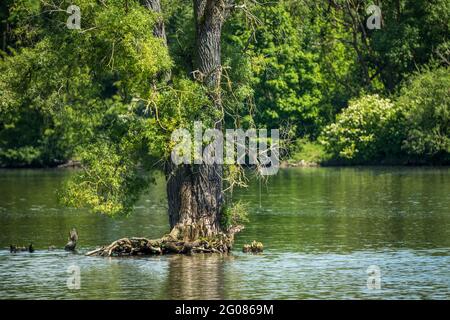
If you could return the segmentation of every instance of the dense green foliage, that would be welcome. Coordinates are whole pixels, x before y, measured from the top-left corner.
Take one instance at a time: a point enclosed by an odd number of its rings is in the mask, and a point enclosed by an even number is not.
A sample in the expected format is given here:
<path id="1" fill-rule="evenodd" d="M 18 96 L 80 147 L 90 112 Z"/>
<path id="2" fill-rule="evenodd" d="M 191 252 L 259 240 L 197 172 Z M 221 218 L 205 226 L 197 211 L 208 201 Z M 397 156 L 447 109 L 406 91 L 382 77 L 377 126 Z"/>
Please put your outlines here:
<path id="1" fill-rule="evenodd" d="M 323 134 L 325 138 L 324 143 L 328 151 L 336 157 L 353 161 L 360 162 L 373 161 L 382 159 L 389 155 L 393 155 L 398 148 L 397 133 L 398 127 L 394 125 L 398 120 L 399 114 L 394 104 L 388 99 L 383 99 L 376 95 L 370 95 L 351 101 L 349 107 L 343 110 L 343 112 L 337 116 L 336 122 L 330 125 L 325 128 Z"/>
<path id="2" fill-rule="evenodd" d="M 58 17 L 48 18 L 45 13 L 53 6 L 32 6 L 28 3 L 18 3 L 13 12 L 33 20 L 21 20 L 17 30 L 19 36 L 34 35 L 28 39 L 31 45 L 23 48 L 15 54 L 5 57 L 0 65 L 1 119 L 1 152 L 2 162 L 16 166 L 35 164 L 52 165 L 75 155 L 81 159 L 86 170 L 67 186 L 71 196 L 66 199 L 74 205 L 88 205 L 95 211 L 113 214 L 129 211 L 133 202 L 138 198 L 140 190 L 147 185 L 136 163 L 153 156 L 157 157 L 165 152 L 165 145 L 158 137 L 162 137 L 154 117 L 148 115 L 155 112 L 152 100 L 162 99 L 152 91 L 159 74 L 170 68 L 171 62 L 164 44 L 151 33 L 155 19 L 154 15 L 136 2 L 129 2 L 126 8 L 121 1 L 110 1 L 108 7 L 88 1 L 79 1 L 78 4 L 84 13 L 82 22 L 85 32 L 78 32 L 65 28 L 66 14 L 57 12 Z M 170 109 L 174 105 L 167 99 L 160 107 Z M 187 98 L 198 91 L 189 87 Z M 22 25 L 33 29 L 22 34 Z M 173 111 L 164 113 L 172 121 Z M 153 153 L 146 152 L 152 147 Z"/>
<path id="3" fill-rule="evenodd" d="M 398 96 L 394 102 L 375 95 L 362 97 L 351 102 L 348 108 L 337 116 L 336 122 L 326 127 L 323 132 L 323 142 L 328 152 L 332 154 L 334 158 L 356 163 L 379 163 L 380 161 L 410 163 L 448 163 L 450 151 L 450 72 L 447 67 L 434 70 L 427 70 L 414 76 L 403 85 Z"/>
<path id="4" fill-rule="evenodd" d="M 305 165 L 318 164 L 325 161 L 329 159 L 330 155 L 326 151 L 324 145 L 317 141 L 311 141 L 307 138 L 298 138 L 293 144 L 289 150 L 288 163 L 292 165 Z"/>
<path id="5" fill-rule="evenodd" d="M 122 129 L 120 125 L 107 132 L 106 128 L 123 116 L 133 98 L 147 99 L 153 80 L 161 70 L 167 70 L 171 65 L 167 51 L 160 41 L 149 33 L 153 25 L 154 18 L 149 11 L 136 4 L 127 8 L 121 5 L 121 1 L 106 8 L 91 1 L 79 1 L 78 5 L 88 14 L 83 15 L 83 26 L 87 32 L 74 32 L 65 28 L 66 13 L 58 13 L 50 19 L 56 23 L 48 23 L 49 17 L 44 13 L 53 7 L 35 7 L 26 2 L 17 4 L 14 8 L 16 15 L 28 18 L 18 20 L 17 37 L 25 37 L 30 44 L 11 56 L 5 56 L 0 66 L 0 91 L 2 98 L 0 104 L 2 129 L 0 133 L 0 161 L 17 166 L 33 164 L 43 164 L 50 165 L 61 162 L 73 155 L 79 145 L 85 142 L 100 139 L 99 134 L 110 134 Z M 95 128 L 101 128 L 100 132 Z"/>
<path id="6" fill-rule="evenodd" d="M 82 12 L 81 30 L 68 30 L 65 25 L 68 15 L 65 10 L 71 1 L 7 0 L 0 3 L 0 166 L 54 166 L 71 159 L 80 159 L 85 169 L 81 175 L 69 184 L 70 197 L 65 198 L 71 205 L 88 205 L 96 211 L 112 214 L 129 212 L 138 195 L 150 183 L 141 172 L 159 167 L 170 151 L 170 134 L 175 128 L 192 126 L 193 120 L 203 121 L 205 126 L 212 127 L 211 119 L 217 118 L 205 88 L 190 79 L 194 66 L 195 34 L 191 1 L 162 0 L 169 48 L 152 33 L 157 16 L 136 0 L 76 1 Z M 255 127 L 286 128 L 291 139 L 298 138 L 304 146 L 291 145 L 299 160 L 303 157 L 319 161 L 325 152 L 334 159 L 347 163 L 376 163 L 397 160 L 419 163 L 446 162 L 449 158 L 449 118 L 450 2 L 446 0 L 427 1 L 399 0 L 382 1 L 382 29 L 368 30 L 365 23 L 368 16 L 365 9 L 373 1 L 359 0 L 265 0 L 260 2 L 244 1 L 246 8 L 234 10 L 224 26 L 222 38 L 223 64 L 222 92 L 225 124 L 229 127 Z M 173 76 L 169 85 L 162 80 L 169 70 Z M 320 135 L 326 151 L 316 141 Z"/>
<path id="7" fill-rule="evenodd" d="M 293 123 L 295 131 L 304 133 L 313 130 L 313 126 L 319 121 L 319 106 L 323 99 L 321 91 L 322 87 L 322 80 L 316 50 L 308 50 L 302 30 L 296 27 L 298 20 L 294 19 L 286 6 L 281 3 L 274 5 L 256 7 L 254 13 L 258 18 L 258 24 L 252 36 L 252 29 L 247 28 L 238 20 L 232 33 L 242 36 L 229 36 L 235 43 L 234 48 L 238 47 L 245 51 L 251 67 L 250 85 L 253 89 L 254 103 L 257 109 L 256 121 L 275 127 L 286 121 Z"/>
<path id="8" fill-rule="evenodd" d="M 429 160 L 442 160 L 448 162 L 450 157 L 450 70 L 442 68 L 437 70 L 430 71 L 426 71 L 413 77 L 402 89 L 401 94 L 397 102 L 399 109 L 403 112 L 405 120 L 405 129 L 406 137 L 403 143 L 402 148 L 407 154 L 416 159 L 424 161 Z"/>
<path id="9" fill-rule="evenodd" d="M 248 216 L 248 210 L 246 206 L 243 202 L 239 201 L 240 202 L 236 202 L 230 206 L 225 206 L 222 213 L 221 217 L 221 221 L 222 227 L 226 230 L 233 226 L 238 226 L 244 224 L 249 221 Z"/>

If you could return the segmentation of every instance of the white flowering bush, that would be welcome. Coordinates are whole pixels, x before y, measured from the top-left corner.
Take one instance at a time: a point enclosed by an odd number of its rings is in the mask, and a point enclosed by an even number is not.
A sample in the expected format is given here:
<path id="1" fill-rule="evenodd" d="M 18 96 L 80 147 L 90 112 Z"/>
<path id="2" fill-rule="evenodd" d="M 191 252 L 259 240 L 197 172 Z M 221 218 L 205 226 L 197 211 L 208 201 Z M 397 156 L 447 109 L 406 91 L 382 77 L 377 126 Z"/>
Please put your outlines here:
<path id="1" fill-rule="evenodd" d="M 377 95 L 367 95 L 355 100 L 351 101 L 348 108 L 344 109 L 337 117 L 335 123 L 329 125 L 323 130 L 321 138 L 322 143 L 333 158 L 345 160 L 351 162 L 369 162 L 378 160 L 393 156 L 400 148 L 401 138 L 401 134 L 398 129 L 401 117 L 399 110 L 391 100 L 383 98 Z"/>

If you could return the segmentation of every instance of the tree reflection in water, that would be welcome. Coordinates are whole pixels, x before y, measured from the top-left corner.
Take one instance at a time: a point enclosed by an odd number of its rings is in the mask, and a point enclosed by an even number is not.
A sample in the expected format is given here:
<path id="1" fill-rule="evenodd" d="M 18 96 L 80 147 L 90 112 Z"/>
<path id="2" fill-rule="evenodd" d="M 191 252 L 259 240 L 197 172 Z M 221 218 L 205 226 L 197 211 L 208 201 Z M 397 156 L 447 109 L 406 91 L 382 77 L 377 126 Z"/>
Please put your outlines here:
<path id="1" fill-rule="evenodd" d="M 226 278 L 225 274 L 226 262 L 232 261 L 235 258 L 230 254 L 226 255 L 212 254 L 197 254 L 192 256 L 178 255 L 174 255 L 169 258 L 169 271 L 167 277 L 167 285 L 168 297 L 171 299 L 226 299 L 226 291 L 225 284 Z"/>

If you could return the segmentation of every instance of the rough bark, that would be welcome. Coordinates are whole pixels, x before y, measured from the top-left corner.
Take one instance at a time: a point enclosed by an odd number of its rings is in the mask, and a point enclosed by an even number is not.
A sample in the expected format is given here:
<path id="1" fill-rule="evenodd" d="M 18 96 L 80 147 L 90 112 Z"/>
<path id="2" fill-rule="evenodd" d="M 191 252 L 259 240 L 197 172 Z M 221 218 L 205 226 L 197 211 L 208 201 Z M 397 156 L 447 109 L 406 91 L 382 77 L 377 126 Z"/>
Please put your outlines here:
<path id="1" fill-rule="evenodd" d="M 175 167 L 169 163 L 166 170 L 167 184 L 167 192 L 169 204 L 169 219 L 171 228 L 176 229 L 184 240 L 194 241 L 200 237 L 211 237 L 221 233 L 220 223 L 223 200 L 222 166 L 217 164 L 209 165 L 205 164 Z M 196 31 L 196 52 L 195 65 L 197 69 L 194 73 L 194 78 L 208 87 L 211 99 L 215 108 L 220 110 L 222 106 L 220 90 L 221 68 L 221 32 L 226 12 L 226 3 L 221 0 L 193 0 Z M 216 129 L 221 129 L 221 119 L 215 119 Z"/>
<path id="2" fill-rule="evenodd" d="M 226 5 L 225 1 L 219 0 L 193 0 L 194 4 L 194 15 L 196 27 L 196 66 L 199 72 L 198 79 L 216 93 L 220 93 L 219 87 L 222 70 L 221 69 L 221 32 L 226 13 Z M 221 108 L 220 94 L 214 101 L 217 108 Z"/>
<path id="3" fill-rule="evenodd" d="M 222 194 L 222 187 L 221 168 L 215 165 L 203 165 L 191 165 L 175 167 L 168 165 L 174 170 L 167 175 L 167 191 L 169 206 L 169 219 L 172 230 L 176 232 L 179 238 L 188 241 L 194 241 L 201 237 L 213 237 L 221 232 L 220 221 L 221 208 L 223 203 Z"/>

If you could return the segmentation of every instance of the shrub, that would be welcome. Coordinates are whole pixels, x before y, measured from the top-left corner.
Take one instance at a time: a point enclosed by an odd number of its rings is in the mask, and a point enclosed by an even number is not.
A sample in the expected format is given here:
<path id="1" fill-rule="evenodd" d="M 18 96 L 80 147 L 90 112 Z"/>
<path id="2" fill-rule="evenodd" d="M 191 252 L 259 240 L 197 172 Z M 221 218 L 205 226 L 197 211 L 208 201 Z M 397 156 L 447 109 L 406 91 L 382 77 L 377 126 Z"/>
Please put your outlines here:
<path id="1" fill-rule="evenodd" d="M 296 163 L 302 161 L 302 160 L 307 162 L 314 163 L 319 163 L 326 160 L 327 156 L 324 149 L 324 146 L 316 141 L 311 141 L 307 138 L 300 138 L 295 141 L 295 145 L 293 147 L 288 161 L 292 163 Z"/>
<path id="2" fill-rule="evenodd" d="M 239 201 L 229 206 L 224 207 L 222 212 L 221 223 L 222 227 L 226 230 L 228 230 L 232 227 L 238 226 L 243 224 L 249 221 L 248 216 L 248 210 L 244 202 Z"/>
<path id="3" fill-rule="evenodd" d="M 440 68 L 442 69 L 428 70 L 412 77 L 402 88 L 397 103 L 398 107 L 404 114 L 406 125 L 405 131 L 406 136 L 402 144 L 402 149 L 409 155 L 417 159 L 426 160 L 439 160 L 437 161 L 449 160 L 450 148 L 450 72 L 449 68 Z"/>
<path id="4" fill-rule="evenodd" d="M 394 156 L 400 149 L 402 134 L 400 129 L 401 125 L 401 115 L 396 105 L 391 102 L 391 100 L 382 98 L 377 95 L 368 95 L 355 100 L 350 101 L 349 107 L 343 110 L 337 117 L 336 122 L 326 127 L 322 132 L 321 141 L 324 145 L 326 150 L 333 158 L 345 160 L 349 162 L 371 162 Z"/>

